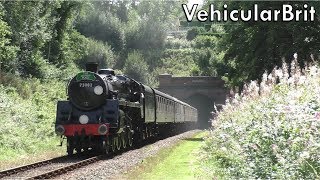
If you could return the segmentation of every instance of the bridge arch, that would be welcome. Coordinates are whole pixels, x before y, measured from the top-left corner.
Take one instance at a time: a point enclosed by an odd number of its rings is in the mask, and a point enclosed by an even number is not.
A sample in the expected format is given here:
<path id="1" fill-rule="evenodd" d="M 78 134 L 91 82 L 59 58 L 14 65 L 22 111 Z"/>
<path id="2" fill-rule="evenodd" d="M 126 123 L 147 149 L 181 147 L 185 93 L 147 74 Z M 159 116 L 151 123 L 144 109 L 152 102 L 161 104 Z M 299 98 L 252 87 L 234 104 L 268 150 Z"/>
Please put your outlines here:
<path id="1" fill-rule="evenodd" d="M 201 128 L 207 128 L 209 124 L 208 122 L 210 117 L 210 113 L 213 109 L 214 104 L 225 104 L 225 100 L 227 95 L 228 90 L 224 86 L 224 81 L 217 77 L 202 76 L 188 77 L 173 77 L 169 74 L 165 74 L 163 75 L 159 75 L 159 90 L 175 97 L 190 104 L 198 109 L 198 123 Z"/>
<path id="2" fill-rule="evenodd" d="M 200 128 L 207 128 L 208 126 L 208 122 L 210 118 L 210 112 L 213 110 L 214 106 L 213 108 L 214 101 L 213 101 L 207 96 L 202 94 L 196 93 L 198 94 L 194 94 L 188 97 L 185 101 L 186 102 L 194 107 L 198 109 L 198 124 Z"/>

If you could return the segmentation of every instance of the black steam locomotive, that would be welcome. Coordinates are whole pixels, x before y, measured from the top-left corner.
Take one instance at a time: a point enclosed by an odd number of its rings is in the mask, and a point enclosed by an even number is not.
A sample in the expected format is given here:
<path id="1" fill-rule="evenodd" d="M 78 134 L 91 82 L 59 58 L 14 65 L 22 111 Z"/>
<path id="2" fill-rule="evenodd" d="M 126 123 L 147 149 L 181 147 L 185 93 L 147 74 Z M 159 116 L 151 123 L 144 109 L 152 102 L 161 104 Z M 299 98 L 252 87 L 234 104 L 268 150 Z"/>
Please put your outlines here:
<path id="1" fill-rule="evenodd" d="M 55 133 L 67 139 L 67 152 L 70 156 L 75 151 L 80 152 L 84 150 L 93 149 L 103 153 L 113 152 L 133 146 L 134 143 L 140 143 L 152 137 L 160 135 L 166 135 L 195 125 L 197 118 L 197 110 L 193 107 L 173 97 L 147 86 L 124 75 L 116 75 L 112 69 L 103 69 L 97 70 L 97 63 L 87 63 L 85 72 L 81 72 L 71 79 L 67 88 L 68 99 L 65 101 L 59 101 L 57 105 L 57 113 L 55 125 Z"/>

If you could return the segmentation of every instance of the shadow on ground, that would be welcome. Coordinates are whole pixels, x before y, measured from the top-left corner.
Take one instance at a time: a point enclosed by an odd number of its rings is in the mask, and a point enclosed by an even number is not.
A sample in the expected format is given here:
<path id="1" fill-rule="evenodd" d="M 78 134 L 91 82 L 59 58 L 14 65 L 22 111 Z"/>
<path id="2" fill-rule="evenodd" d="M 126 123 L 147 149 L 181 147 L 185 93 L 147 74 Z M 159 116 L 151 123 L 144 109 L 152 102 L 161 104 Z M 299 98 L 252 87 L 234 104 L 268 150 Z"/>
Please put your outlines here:
<path id="1" fill-rule="evenodd" d="M 204 139 L 202 138 L 187 138 L 182 140 L 191 141 L 204 141 Z"/>

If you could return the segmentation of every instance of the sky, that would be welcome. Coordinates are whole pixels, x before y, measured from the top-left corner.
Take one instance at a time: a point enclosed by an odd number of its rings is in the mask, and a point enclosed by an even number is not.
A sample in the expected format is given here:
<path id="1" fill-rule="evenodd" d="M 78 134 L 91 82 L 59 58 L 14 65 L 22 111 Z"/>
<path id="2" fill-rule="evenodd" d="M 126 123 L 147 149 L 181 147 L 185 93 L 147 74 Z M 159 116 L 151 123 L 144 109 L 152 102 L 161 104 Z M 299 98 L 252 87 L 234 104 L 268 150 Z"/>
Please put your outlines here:
<path id="1" fill-rule="evenodd" d="M 188 7 L 192 7 L 193 4 L 202 4 L 203 2 L 203 0 L 188 0 L 188 5 L 187 3 Z"/>

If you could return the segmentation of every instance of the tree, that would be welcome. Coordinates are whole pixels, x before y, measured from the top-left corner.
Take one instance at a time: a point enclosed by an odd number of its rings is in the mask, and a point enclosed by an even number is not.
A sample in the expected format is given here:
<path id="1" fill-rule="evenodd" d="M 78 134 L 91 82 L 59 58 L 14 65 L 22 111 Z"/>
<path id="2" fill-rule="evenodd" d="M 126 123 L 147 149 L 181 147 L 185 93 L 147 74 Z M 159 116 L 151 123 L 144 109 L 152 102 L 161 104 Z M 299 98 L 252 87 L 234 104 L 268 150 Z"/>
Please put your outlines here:
<path id="1" fill-rule="evenodd" d="M 194 27 L 190 29 L 187 31 L 187 34 L 186 39 L 190 41 L 194 39 L 201 33 L 205 32 L 205 29 L 201 27 Z"/>
<path id="2" fill-rule="evenodd" d="M 85 17 L 78 22 L 76 26 L 80 33 L 88 37 L 94 38 L 94 39 L 106 42 L 111 45 L 112 48 L 117 52 L 123 50 L 125 42 L 124 41 L 124 33 L 122 27 L 121 22 L 117 17 L 112 14 L 107 12 L 104 14 L 98 11 L 93 10 Z"/>
<path id="3" fill-rule="evenodd" d="M 56 18 L 57 18 L 56 22 L 54 26 L 54 36 L 49 44 L 50 53 L 48 52 L 49 55 L 48 58 L 50 61 L 60 66 L 70 62 L 70 60 L 65 57 L 65 55 L 67 51 L 67 46 L 66 48 L 68 32 L 71 28 L 72 23 L 71 25 L 72 20 L 74 17 L 74 13 L 78 10 L 80 10 L 82 5 L 80 2 L 72 1 L 62 1 L 60 5 L 61 6 L 56 9 Z"/>
<path id="4" fill-rule="evenodd" d="M 143 83 L 146 83 L 148 78 L 147 79 L 148 73 L 148 66 L 143 57 L 142 54 L 137 51 L 130 52 L 124 66 L 124 74 L 125 74 L 131 78 L 132 78 Z"/>
<path id="5" fill-rule="evenodd" d="M 7 37 L 10 36 L 12 34 L 10 30 L 10 28 L 7 23 L 2 20 L 3 15 L 4 14 L 0 13 L 0 75 L 3 69 L 6 72 L 11 72 L 15 70 L 16 60 L 16 55 L 17 47 L 8 45 L 10 44 L 10 39 Z M 0 12 L 3 12 L 3 7 L 0 3 Z"/>
<path id="6" fill-rule="evenodd" d="M 302 65 L 307 62 L 313 61 L 309 54 L 317 54 L 320 47 L 320 22 L 319 24 L 320 19 L 317 17 L 314 22 L 245 22 L 239 22 L 235 23 L 231 22 L 227 22 L 224 26 L 224 30 L 225 32 L 219 42 L 220 51 L 225 52 L 224 63 L 227 67 L 222 74 L 228 78 L 230 84 L 234 86 L 241 86 L 244 81 L 259 79 L 265 71 L 270 71 L 276 66 L 280 66 L 284 57 L 287 61 L 291 61 L 294 53 L 298 53 L 299 57 L 299 63 Z M 227 2 L 229 9 L 236 9 L 240 8 L 246 10 L 252 8 L 255 2 L 239 2 Z M 260 9 L 281 9 L 283 4 L 284 3 L 275 1 L 269 2 L 264 1 L 258 3 Z M 295 9 L 302 9 L 304 2 L 286 2 L 294 5 Z M 308 6 L 314 6 L 316 11 L 320 11 L 320 2 L 310 2 Z"/>
<path id="7" fill-rule="evenodd" d="M 46 43 L 52 38 L 53 29 L 53 25 L 57 18 L 52 17 L 51 14 L 52 12 L 58 4 L 57 2 L 45 1 L 6 1 L 1 3 L 2 4 L 6 13 L 4 15 L 4 19 L 8 24 L 12 30 L 11 39 L 11 45 L 19 48 L 17 55 L 18 60 L 16 62 L 15 67 L 16 67 L 15 71 L 18 70 L 23 74 L 27 75 L 40 76 L 44 73 L 41 72 L 42 67 L 45 63 L 42 52 L 42 48 L 44 48 Z"/>

